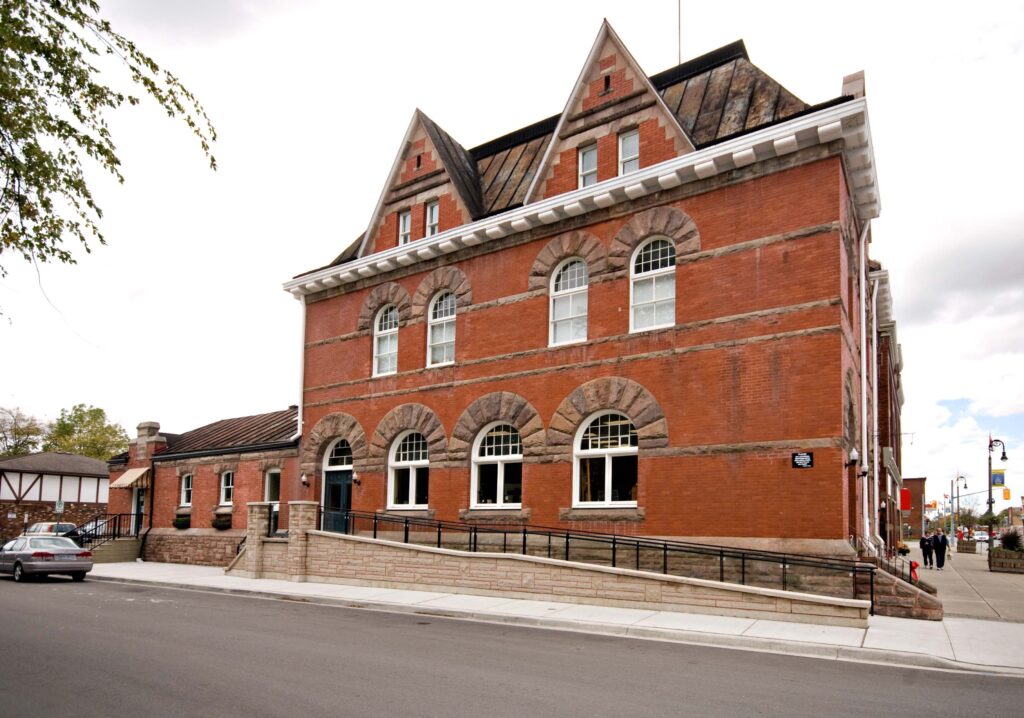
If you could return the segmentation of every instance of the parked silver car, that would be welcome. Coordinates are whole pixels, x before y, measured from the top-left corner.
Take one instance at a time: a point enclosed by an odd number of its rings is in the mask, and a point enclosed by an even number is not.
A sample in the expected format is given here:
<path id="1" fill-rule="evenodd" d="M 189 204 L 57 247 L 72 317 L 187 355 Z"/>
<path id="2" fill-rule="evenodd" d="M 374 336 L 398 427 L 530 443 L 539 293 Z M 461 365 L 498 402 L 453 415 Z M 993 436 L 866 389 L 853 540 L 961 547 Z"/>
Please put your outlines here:
<path id="1" fill-rule="evenodd" d="M 92 552 L 81 548 L 69 538 L 57 536 L 43 536 L 37 537 L 21 536 L 7 543 L 0 550 L 0 573 L 12 573 L 15 581 L 20 582 L 34 576 L 45 576 L 51 574 L 69 575 L 74 581 L 82 581 L 93 567 Z"/>

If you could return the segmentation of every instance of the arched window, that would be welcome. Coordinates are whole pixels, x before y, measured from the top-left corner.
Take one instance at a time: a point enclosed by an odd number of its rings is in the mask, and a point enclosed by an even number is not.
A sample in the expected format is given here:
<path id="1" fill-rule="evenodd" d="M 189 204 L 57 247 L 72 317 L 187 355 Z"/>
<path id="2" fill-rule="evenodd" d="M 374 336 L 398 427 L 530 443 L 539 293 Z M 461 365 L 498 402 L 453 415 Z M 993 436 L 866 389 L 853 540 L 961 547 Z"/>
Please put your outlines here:
<path id="1" fill-rule="evenodd" d="M 510 424 L 499 423 L 491 425 L 480 432 L 475 442 L 472 457 L 471 495 L 473 508 L 520 508 L 522 497 L 522 443 L 518 430 Z"/>
<path id="2" fill-rule="evenodd" d="M 397 308 L 393 305 L 387 305 L 380 310 L 374 324 L 374 354 L 373 375 L 376 376 L 397 373 L 398 334 L 399 317 Z"/>
<path id="3" fill-rule="evenodd" d="M 392 450 L 390 464 L 389 508 L 424 509 L 428 508 L 429 478 L 429 467 L 427 443 L 425 437 L 417 432 L 406 432 L 395 442 Z"/>
<path id="4" fill-rule="evenodd" d="M 587 339 L 588 287 L 588 274 L 585 262 L 577 258 L 565 261 L 554 273 L 551 286 L 550 325 L 550 335 L 549 342 L 552 346 L 583 341 Z"/>
<path id="5" fill-rule="evenodd" d="M 640 246 L 634 255 L 631 267 L 631 306 L 630 331 L 638 331 L 673 326 L 675 322 L 675 248 L 671 241 L 663 238 L 658 238 L 649 241 Z"/>
<path id="6" fill-rule="evenodd" d="M 585 506 L 637 506 L 638 473 L 637 452 L 638 442 L 636 429 L 628 417 L 622 414 L 610 412 L 596 416 L 583 425 L 577 435 L 574 448 L 575 459 L 574 472 L 574 505 Z"/>
<path id="7" fill-rule="evenodd" d="M 335 470 L 351 469 L 352 465 L 352 451 L 349 442 L 344 439 L 338 439 L 332 445 L 329 451 L 325 452 L 324 465 L 324 471 Z"/>
<path id="8" fill-rule="evenodd" d="M 455 329 L 456 299 L 454 293 L 446 291 L 437 295 L 431 303 L 428 318 L 428 346 L 427 367 L 453 363 L 455 358 Z"/>

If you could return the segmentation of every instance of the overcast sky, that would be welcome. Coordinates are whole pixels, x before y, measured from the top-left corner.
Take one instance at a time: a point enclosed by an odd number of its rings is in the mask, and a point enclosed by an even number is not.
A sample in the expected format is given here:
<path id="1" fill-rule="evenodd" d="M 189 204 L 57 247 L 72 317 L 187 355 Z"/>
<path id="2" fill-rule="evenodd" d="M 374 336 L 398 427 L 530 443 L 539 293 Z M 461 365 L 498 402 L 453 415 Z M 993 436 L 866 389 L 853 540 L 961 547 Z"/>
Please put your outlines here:
<path id="1" fill-rule="evenodd" d="M 280 288 L 293 275 L 326 264 L 364 230 L 414 109 L 419 107 L 468 148 L 561 111 L 605 16 L 649 75 L 678 64 L 677 1 L 579 1 L 341 3 L 322 0 L 110 0 L 100 2 L 113 25 L 174 72 L 203 101 L 221 137 L 213 148 L 221 169 L 211 172 L 188 130 L 146 102 L 109 118 L 127 182 L 119 186 L 96 170 L 89 175 L 105 213 L 102 223 L 109 245 L 78 254 L 77 266 L 28 265 L 6 255 L 7 278 L 0 280 L 0 403 L 49 420 L 79 401 L 100 406 L 133 435 L 139 421 L 158 420 L 165 431 L 182 432 L 219 419 L 281 409 L 299 401 L 300 305 Z M 985 487 L 988 433 L 1006 440 L 1014 505 L 1024 496 L 1024 249 L 1020 170 L 1024 146 L 1013 133 L 1024 115 L 1024 3 L 861 2 L 854 5 L 819 2 L 690 2 L 683 3 L 682 59 L 692 58 L 742 37 L 753 62 L 806 102 L 818 103 L 838 96 L 844 75 L 864 69 L 883 211 L 873 223 L 872 255 L 890 271 L 898 336 L 904 355 L 903 476 L 928 476 L 928 497 L 940 499 L 957 472 L 966 476 L 970 492 Z"/>

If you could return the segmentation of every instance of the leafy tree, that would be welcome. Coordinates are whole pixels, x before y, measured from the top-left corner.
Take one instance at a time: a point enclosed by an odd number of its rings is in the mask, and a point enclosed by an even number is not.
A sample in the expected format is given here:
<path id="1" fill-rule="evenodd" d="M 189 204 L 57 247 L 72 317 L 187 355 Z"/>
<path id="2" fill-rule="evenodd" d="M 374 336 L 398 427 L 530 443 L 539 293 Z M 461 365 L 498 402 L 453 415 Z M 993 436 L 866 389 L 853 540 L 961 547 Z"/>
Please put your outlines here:
<path id="1" fill-rule="evenodd" d="M 77 454 L 103 460 L 126 450 L 129 443 L 129 438 L 125 430 L 118 424 L 108 423 L 104 409 L 78 404 L 69 410 L 62 409 L 60 417 L 49 426 L 43 446 L 43 451 L 57 451 Z"/>
<path id="2" fill-rule="evenodd" d="M 97 222 L 102 216 L 84 177 L 82 159 L 88 157 L 123 182 L 116 151 L 104 114 L 125 104 L 137 105 L 139 98 L 108 86 L 98 67 L 106 54 L 122 64 L 127 71 L 124 86 L 142 89 L 165 109 L 169 116 L 180 118 L 194 132 L 213 169 L 217 165 L 209 149 L 217 134 L 201 105 L 173 74 L 165 70 L 101 18 L 97 0 L 0 0 L 0 225 L 0 255 L 13 250 L 29 261 L 75 262 L 64 238 L 77 239 L 89 253 L 91 240 L 106 244 Z M 0 277 L 6 273 L 0 264 Z"/>
<path id="3" fill-rule="evenodd" d="M 45 425 L 33 417 L 26 415 L 18 407 L 12 408 L 0 407 L 0 457 L 7 457 L 23 455 L 37 451 L 46 431 Z"/>

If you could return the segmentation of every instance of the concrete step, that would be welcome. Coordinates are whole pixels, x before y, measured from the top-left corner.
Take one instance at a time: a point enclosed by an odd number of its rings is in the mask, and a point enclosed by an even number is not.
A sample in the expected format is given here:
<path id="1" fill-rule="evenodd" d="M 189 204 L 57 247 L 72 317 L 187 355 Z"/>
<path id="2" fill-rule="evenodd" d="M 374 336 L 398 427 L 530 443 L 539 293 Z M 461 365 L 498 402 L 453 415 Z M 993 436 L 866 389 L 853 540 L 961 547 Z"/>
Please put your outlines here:
<path id="1" fill-rule="evenodd" d="M 115 539 L 92 549 L 94 563 L 109 563 L 133 561 L 140 556 L 141 546 L 141 539 Z"/>

